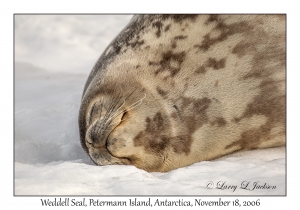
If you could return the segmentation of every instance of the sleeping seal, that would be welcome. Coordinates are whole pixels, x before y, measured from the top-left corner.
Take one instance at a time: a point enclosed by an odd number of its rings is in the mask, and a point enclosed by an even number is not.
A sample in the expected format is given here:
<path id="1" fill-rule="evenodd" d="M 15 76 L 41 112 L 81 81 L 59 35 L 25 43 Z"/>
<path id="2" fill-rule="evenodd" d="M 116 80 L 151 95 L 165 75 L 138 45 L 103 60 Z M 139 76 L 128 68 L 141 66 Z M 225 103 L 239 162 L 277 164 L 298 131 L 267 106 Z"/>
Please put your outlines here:
<path id="1" fill-rule="evenodd" d="M 286 93 L 285 89 L 286 79 L 286 15 L 139 15 L 133 17 L 131 21 L 106 49 L 94 66 L 84 88 L 79 115 L 79 123 L 81 143 L 83 148 L 97 165 L 118 164 L 129 164 L 148 171 L 157 171 L 164 172 L 205 160 L 210 160 L 236 151 L 281 146 L 285 145 L 286 123 Z"/>

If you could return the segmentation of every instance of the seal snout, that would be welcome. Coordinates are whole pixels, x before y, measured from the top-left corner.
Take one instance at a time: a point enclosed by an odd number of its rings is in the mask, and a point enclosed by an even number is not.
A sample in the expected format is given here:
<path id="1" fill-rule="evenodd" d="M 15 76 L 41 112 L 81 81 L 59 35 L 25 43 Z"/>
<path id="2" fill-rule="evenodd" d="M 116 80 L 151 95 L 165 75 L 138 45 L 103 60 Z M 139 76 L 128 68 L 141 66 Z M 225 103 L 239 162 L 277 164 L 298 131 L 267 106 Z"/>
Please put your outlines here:
<path id="1" fill-rule="evenodd" d="M 132 163 L 126 158 L 119 158 L 114 156 L 109 152 L 107 148 L 107 144 L 108 138 L 113 128 L 110 124 L 106 125 L 103 121 L 99 120 L 98 121 L 92 124 L 87 130 L 85 140 L 86 138 L 86 145 L 88 149 L 88 152 L 92 160 L 98 165 L 103 165 L 120 164 L 124 164 L 128 165 Z"/>
<path id="2" fill-rule="evenodd" d="M 101 120 L 99 120 L 97 121 L 91 125 L 86 133 L 86 144 L 87 142 L 88 146 L 91 146 L 95 148 L 102 148 L 106 147 L 106 141 L 111 130 L 108 125 L 107 127 L 104 122 Z"/>

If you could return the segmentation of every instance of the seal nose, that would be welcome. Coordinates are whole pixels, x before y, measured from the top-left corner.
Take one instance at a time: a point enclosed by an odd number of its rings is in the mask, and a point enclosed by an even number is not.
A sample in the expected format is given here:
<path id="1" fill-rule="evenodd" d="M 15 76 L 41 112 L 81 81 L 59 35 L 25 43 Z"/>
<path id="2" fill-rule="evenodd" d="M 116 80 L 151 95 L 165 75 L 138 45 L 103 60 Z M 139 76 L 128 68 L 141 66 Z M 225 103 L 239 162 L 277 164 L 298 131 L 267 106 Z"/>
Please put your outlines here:
<path id="1" fill-rule="evenodd" d="M 86 133 L 86 143 L 95 148 L 105 147 L 106 145 L 106 140 L 109 133 L 106 129 L 107 129 L 103 124 L 103 122 L 99 120 L 97 122 L 90 126 L 90 127 Z"/>

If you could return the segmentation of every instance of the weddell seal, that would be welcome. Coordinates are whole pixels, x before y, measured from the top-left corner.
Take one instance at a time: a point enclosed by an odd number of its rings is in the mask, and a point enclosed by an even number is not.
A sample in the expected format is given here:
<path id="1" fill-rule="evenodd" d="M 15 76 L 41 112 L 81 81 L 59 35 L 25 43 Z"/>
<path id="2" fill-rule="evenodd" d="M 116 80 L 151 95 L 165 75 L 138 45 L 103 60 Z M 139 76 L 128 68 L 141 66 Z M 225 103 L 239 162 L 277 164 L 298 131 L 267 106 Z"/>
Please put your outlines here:
<path id="1" fill-rule="evenodd" d="M 236 151 L 281 146 L 285 145 L 286 123 L 286 93 L 285 89 L 286 79 L 286 15 L 139 15 L 133 17 L 131 21 L 110 44 L 93 67 L 85 85 L 79 115 L 79 127 L 82 147 L 97 165 L 120 164 L 133 165 L 143 170 L 164 172 L 174 169 L 190 165 L 196 162 L 213 159 Z"/>

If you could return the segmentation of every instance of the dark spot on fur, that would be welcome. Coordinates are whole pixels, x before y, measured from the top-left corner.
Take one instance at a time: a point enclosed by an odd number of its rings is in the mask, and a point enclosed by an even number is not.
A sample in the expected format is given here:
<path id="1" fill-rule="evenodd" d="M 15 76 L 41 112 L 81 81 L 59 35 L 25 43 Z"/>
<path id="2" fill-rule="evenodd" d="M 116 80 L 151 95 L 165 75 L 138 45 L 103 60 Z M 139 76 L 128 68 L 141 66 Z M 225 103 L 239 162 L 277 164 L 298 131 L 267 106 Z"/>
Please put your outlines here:
<path id="1" fill-rule="evenodd" d="M 166 123 L 165 123 L 161 113 L 159 111 L 154 117 L 152 121 L 148 116 L 146 119 L 147 124 L 146 129 L 145 131 L 151 133 L 149 132 L 158 131 L 163 131 L 164 127 L 165 125 L 166 127 Z"/>
<path id="2" fill-rule="evenodd" d="M 252 45 L 249 43 L 239 42 L 241 43 L 239 43 L 233 48 L 232 53 L 237 55 L 239 58 L 244 56 L 248 51 L 249 49 Z"/>
<path id="3" fill-rule="evenodd" d="M 191 135 L 200 127 L 204 124 L 208 122 L 208 117 L 206 113 L 208 107 L 211 102 L 209 98 L 195 99 L 182 97 L 181 102 L 181 106 L 180 108 L 175 105 L 173 106 L 176 110 L 180 117 L 181 117 L 180 111 L 184 113 L 183 121 L 183 125 L 186 129 L 187 135 L 181 135 L 172 137 L 171 132 L 170 124 L 167 116 L 163 116 L 159 111 L 152 119 L 149 117 L 146 118 L 146 126 L 145 130 L 138 133 L 134 140 L 134 146 L 142 146 L 148 152 L 156 154 L 162 154 L 168 147 L 173 149 L 174 152 L 179 154 L 183 153 L 187 155 L 190 153 L 190 149 L 192 142 Z M 175 116 L 171 116 L 174 118 Z"/>
<path id="4" fill-rule="evenodd" d="M 179 118 L 178 117 L 178 116 L 177 112 L 172 112 L 170 116 L 175 119 Z"/>
<path id="5" fill-rule="evenodd" d="M 166 120 L 165 120 L 160 112 L 158 112 L 152 119 L 149 117 L 146 118 L 146 127 L 144 131 L 139 132 L 137 136 L 134 139 L 134 146 L 140 146 L 144 147 L 146 151 L 157 154 L 162 152 L 170 143 L 170 140 L 167 134 L 168 128 L 168 124 Z"/>
<path id="6" fill-rule="evenodd" d="M 140 65 L 136 65 L 136 69 L 140 67 Z"/>
<path id="7" fill-rule="evenodd" d="M 195 73 L 200 74 L 205 74 L 207 72 L 207 68 L 213 68 L 214 70 L 218 70 L 224 68 L 225 68 L 226 60 L 226 58 L 223 58 L 219 60 L 217 60 L 214 58 L 209 58 L 204 64 L 198 67 L 195 71 Z"/>
<path id="8" fill-rule="evenodd" d="M 151 61 L 149 61 L 148 64 L 149 66 L 156 65 L 156 63 Z"/>
<path id="9" fill-rule="evenodd" d="M 133 48 L 139 47 L 143 45 L 145 43 L 144 40 L 138 41 L 138 40 L 132 43 L 130 43 L 130 46 Z"/>
<path id="10" fill-rule="evenodd" d="M 181 22 L 185 20 L 195 21 L 198 15 L 190 14 L 180 14 L 176 15 L 168 15 L 164 17 L 169 17 L 175 21 L 176 22 Z"/>
<path id="11" fill-rule="evenodd" d="M 158 38 L 161 36 L 161 32 L 163 25 L 161 22 L 162 21 L 157 21 L 153 23 L 152 22 L 152 26 L 156 28 L 157 28 L 156 35 Z"/>
<path id="12" fill-rule="evenodd" d="M 214 87 L 218 87 L 219 81 L 220 80 L 216 80 L 215 83 Z"/>
<path id="13" fill-rule="evenodd" d="M 187 36 L 179 35 L 180 36 L 176 36 L 175 35 L 174 40 L 182 40 L 187 38 Z"/>
<path id="14" fill-rule="evenodd" d="M 226 59 L 227 58 L 223 58 L 218 61 L 214 58 L 209 58 L 209 60 L 208 60 L 206 65 L 207 67 L 211 67 L 216 70 L 220 69 L 225 67 Z"/>
<path id="15" fill-rule="evenodd" d="M 242 149 L 256 149 L 258 145 L 258 143 L 261 137 L 261 135 L 265 135 L 264 134 L 263 130 L 260 131 L 256 129 L 251 129 L 247 131 L 246 131 L 241 134 L 241 138 L 236 142 L 230 144 L 226 146 L 226 149 L 230 148 L 234 146 L 239 146 L 241 150 Z"/>
<path id="16" fill-rule="evenodd" d="M 180 36 L 175 36 L 172 42 L 172 46 L 171 44 L 172 48 L 176 48 L 177 46 L 177 41 L 179 40 L 183 40 L 187 38 L 187 36 L 186 36 L 178 35 Z"/>
<path id="17" fill-rule="evenodd" d="M 214 16 L 210 16 L 206 22 L 206 24 L 209 24 L 216 21 L 216 25 L 214 29 L 220 31 L 221 33 L 218 37 L 214 38 L 211 38 L 209 33 L 203 36 L 203 40 L 202 40 L 201 44 L 195 45 L 194 46 L 205 52 L 206 51 L 212 46 L 227 39 L 228 39 L 229 36 L 239 33 L 243 33 L 248 31 L 252 29 L 245 21 L 229 24 L 225 24 L 225 23 L 219 16 L 213 15 Z"/>
<path id="18" fill-rule="evenodd" d="M 205 67 L 202 65 L 196 69 L 195 73 L 200 74 L 204 74 L 206 71 Z"/>
<path id="19" fill-rule="evenodd" d="M 177 46 L 176 42 L 172 42 L 172 45 L 171 45 L 173 49 L 177 47 Z"/>
<path id="20" fill-rule="evenodd" d="M 167 32 L 170 28 L 171 24 L 169 24 L 165 27 L 164 32 Z"/>
<path id="21" fill-rule="evenodd" d="M 219 20 L 219 16 L 214 14 L 212 14 L 212 16 L 211 14 L 206 22 L 206 24 L 208 24 L 212 22 L 217 21 Z"/>
<path id="22" fill-rule="evenodd" d="M 192 143 L 192 139 L 191 136 L 187 135 L 182 135 L 180 136 L 173 137 L 169 140 L 173 143 L 171 145 L 172 147 L 174 152 L 178 154 L 186 153 L 184 154 L 188 155 L 190 152 L 190 148 Z"/>
<path id="23" fill-rule="evenodd" d="M 184 51 L 179 53 L 173 53 L 172 51 L 168 51 L 162 54 L 162 60 L 159 61 L 159 63 L 151 62 L 150 60 L 149 65 L 160 65 L 160 68 L 155 71 L 155 74 L 157 74 L 161 72 L 168 71 L 170 72 L 170 76 L 173 77 L 180 71 L 181 65 L 185 58 L 186 54 Z M 173 65 L 175 64 L 176 66 Z"/>
<path id="24" fill-rule="evenodd" d="M 195 99 L 184 97 L 182 97 L 182 105 L 179 110 L 182 114 L 184 123 L 186 124 L 188 130 L 191 135 L 199 128 L 203 126 L 206 123 L 208 123 L 208 117 L 206 112 L 211 102 L 211 99 L 205 98 L 199 99 Z"/>
<path id="25" fill-rule="evenodd" d="M 194 115 L 195 121 L 199 121 L 204 122 L 208 117 L 206 112 L 211 102 L 211 100 L 207 98 L 201 98 L 203 99 L 198 99 L 193 103 L 193 107 L 195 115 L 195 117 Z M 191 131 L 195 132 L 194 127 L 194 125 L 190 126 Z M 200 116 L 201 120 L 197 120 Z"/>
<path id="26" fill-rule="evenodd" d="M 172 148 L 174 152 L 179 154 L 183 153 L 187 155 L 190 153 L 190 148 L 192 143 L 192 139 L 190 135 L 183 135 L 171 137 L 170 132 L 170 127 L 169 122 L 166 116 L 163 116 L 159 111 L 152 119 L 149 117 L 146 118 L 146 126 L 145 130 L 138 133 L 134 140 L 134 146 L 139 146 L 144 147 L 145 150 L 150 153 L 158 154 L 162 155 L 167 148 Z"/>
<path id="27" fill-rule="evenodd" d="M 210 124 L 214 125 L 212 126 L 217 125 L 218 127 L 222 127 L 226 125 L 227 124 L 226 120 L 222 117 L 220 117 L 218 118 Z"/>
<path id="28" fill-rule="evenodd" d="M 230 121 L 237 123 L 238 123 L 242 120 L 239 118 L 235 118 L 237 117 L 234 118 Z"/>
<path id="29" fill-rule="evenodd" d="M 217 60 L 214 58 L 210 58 L 205 62 L 206 63 L 198 67 L 195 71 L 195 73 L 200 74 L 205 74 L 207 70 L 207 67 L 212 68 L 215 70 L 219 70 L 220 69 L 225 68 L 226 60 L 226 58 L 223 58 L 219 60 Z"/>
<path id="30" fill-rule="evenodd" d="M 157 87 L 156 89 L 159 94 L 164 98 L 166 98 L 168 92 L 161 89 L 162 88 Z"/>

